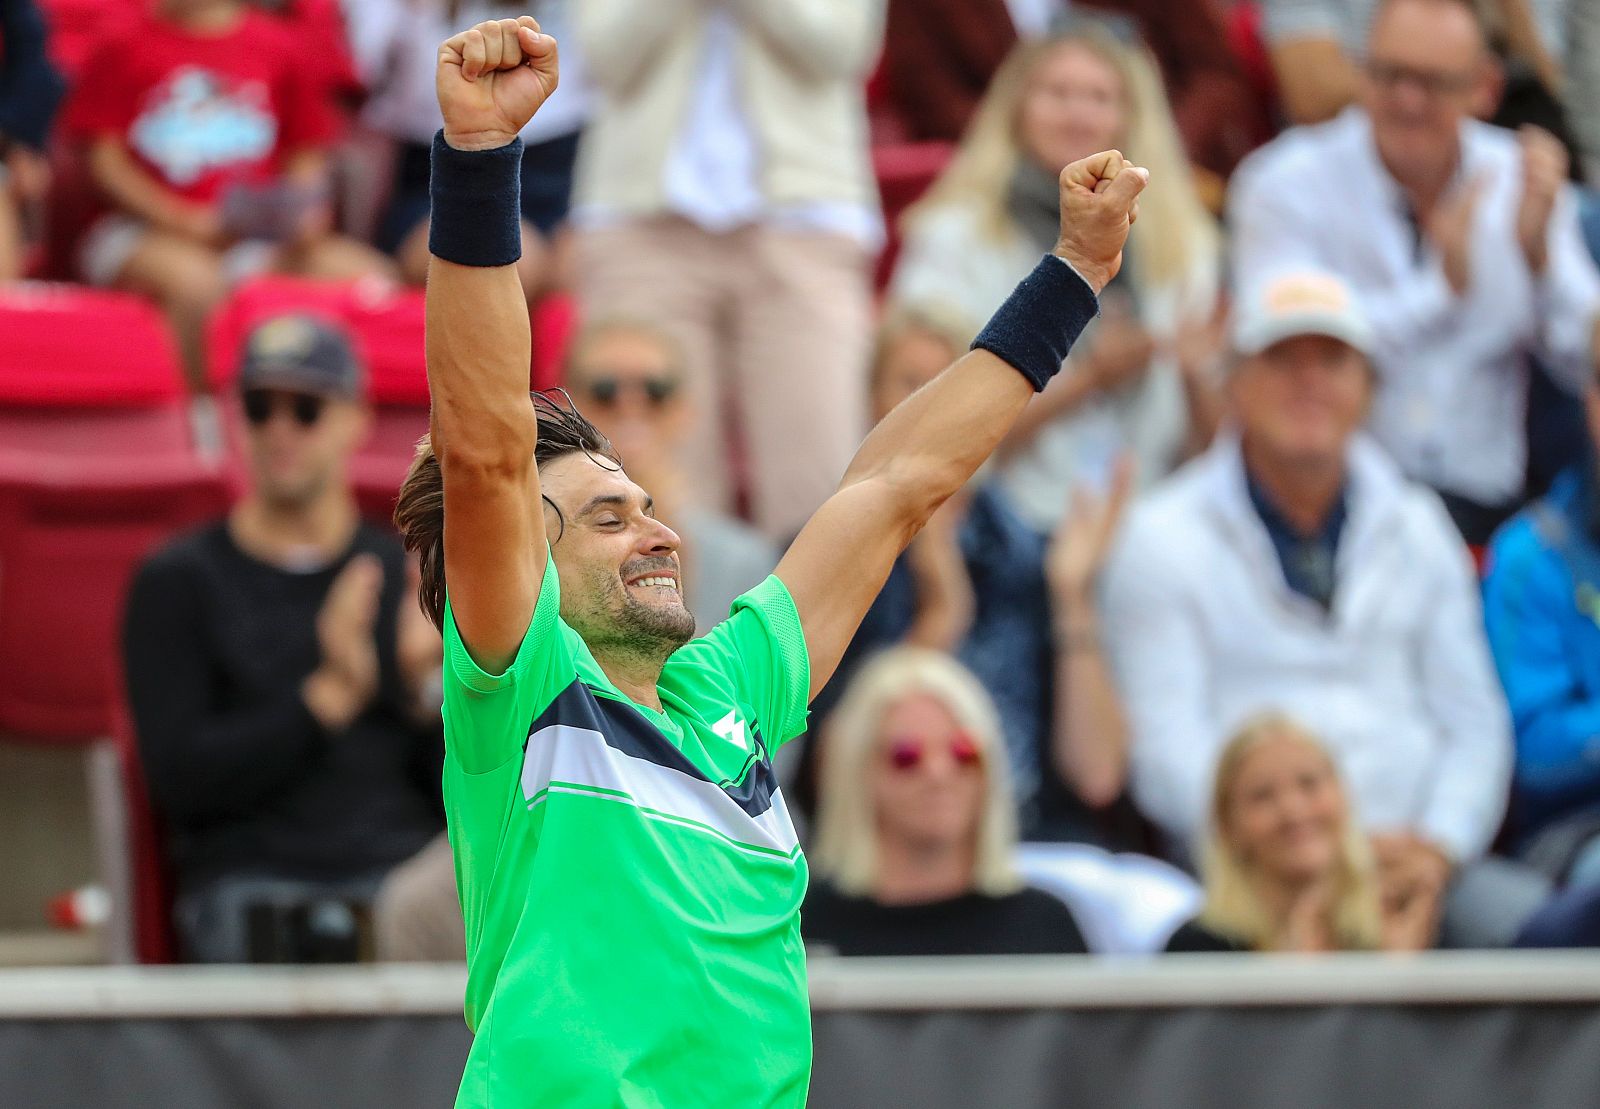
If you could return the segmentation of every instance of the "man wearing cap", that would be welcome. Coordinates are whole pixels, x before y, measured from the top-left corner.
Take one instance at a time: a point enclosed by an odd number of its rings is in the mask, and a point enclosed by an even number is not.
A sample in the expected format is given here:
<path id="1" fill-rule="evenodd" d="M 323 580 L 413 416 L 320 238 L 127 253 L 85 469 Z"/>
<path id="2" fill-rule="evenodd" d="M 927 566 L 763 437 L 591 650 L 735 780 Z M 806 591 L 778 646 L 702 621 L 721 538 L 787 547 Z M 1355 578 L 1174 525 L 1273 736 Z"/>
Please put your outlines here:
<path id="1" fill-rule="evenodd" d="M 439 662 L 439 641 L 411 599 L 404 554 L 396 537 L 361 520 L 346 475 L 346 465 L 368 429 L 361 369 L 342 333 L 310 317 L 284 316 L 263 323 L 248 339 L 239 378 L 241 446 L 249 488 L 227 518 L 180 538 L 147 560 L 133 583 L 123 628 L 126 678 L 142 761 L 176 881 L 175 922 L 183 958 L 203 962 L 332 958 L 355 953 L 354 922 L 394 868 L 433 842 L 443 826 L 438 784 L 442 755 L 436 715 L 422 708 Z"/>
<path id="2" fill-rule="evenodd" d="M 1151 491 L 1133 510 L 1106 571 L 1104 624 L 1132 726 L 1131 784 L 1141 810 L 1177 843 L 1193 847 L 1202 828 L 1216 755 L 1239 723 L 1266 710 L 1286 711 L 1317 733 L 1337 759 L 1359 816 L 1372 836 L 1386 895 L 1393 902 L 1444 888 L 1444 942 L 1473 946 L 1506 944 L 1546 892 L 1539 876 L 1483 857 L 1505 812 L 1512 752 L 1508 714 L 1486 649 L 1473 565 L 1436 494 L 1404 478 L 1394 463 L 1360 432 L 1375 387 L 1367 356 L 1371 333 L 1348 288 L 1327 273 L 1301 272 L 1276 276 L 1247 292 L 1236 309 L 1228 396 L 1233 424 L 1210 450 Z"/>

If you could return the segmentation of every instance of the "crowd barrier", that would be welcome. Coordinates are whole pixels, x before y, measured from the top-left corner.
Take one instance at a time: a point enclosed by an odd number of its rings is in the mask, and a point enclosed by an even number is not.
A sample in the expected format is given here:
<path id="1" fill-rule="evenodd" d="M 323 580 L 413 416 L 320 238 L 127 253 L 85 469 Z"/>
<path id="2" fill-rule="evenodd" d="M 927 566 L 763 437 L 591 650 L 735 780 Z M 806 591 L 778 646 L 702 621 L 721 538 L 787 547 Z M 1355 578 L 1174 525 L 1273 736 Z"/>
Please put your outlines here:
<path id="1" fill-rule="evenodd" d="M 1589 1109 L 1600 1103 L 1600 953 L 1437 954 L 1413 958 L 1355 955 L 1310 958 L 1206 956 L 1136 959 L 813 960 L 811 975 L 816 1051 L 811 1106 L 1024 1109 L 1031 1107 L 1285 1107 Z M 235 1109 L 418 1109 L 450 1106 L 469 1040 L 459 1010 L 464 977 L 459 967 L 392 966 L 336 968 L 81 968 L 0 972 L 0 1105 L 12 1109 Z"/>

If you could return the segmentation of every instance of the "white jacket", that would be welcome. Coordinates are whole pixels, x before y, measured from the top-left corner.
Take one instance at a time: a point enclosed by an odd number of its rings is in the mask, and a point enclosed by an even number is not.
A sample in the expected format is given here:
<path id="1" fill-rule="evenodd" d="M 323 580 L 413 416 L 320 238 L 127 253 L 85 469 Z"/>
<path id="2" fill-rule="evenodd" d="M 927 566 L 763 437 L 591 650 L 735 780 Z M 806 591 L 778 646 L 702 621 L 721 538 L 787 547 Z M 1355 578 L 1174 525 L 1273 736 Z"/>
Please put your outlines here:
<path id="1" fill-rule="evenodd" d="M 1082 480 L 1093 486 L 1107 479 L 1113 457 L 1120 448 L 1131 452 L 1140 485 L 1152 484 L 1170 472 L 1183 445 L 1188 425 L 1188 406 L 1175 358 L 1158 352 L 1145 375 L 1112 394 L 1097 396 L 1053 421 L 997 472 L 1005 491 L 1031 525 L 1040 531 L 1052 532 L 1060 520 L 1073 484 Z M 975 333 L 1037 264 L 1042 253 L 1020 230 L 1000 240 L 982 228 L 980 215 L 968 206 L 949 205 L 930 211 L 909 229 L 889 290 L 893 303 L 958 314 Z M 1139 322 L 1165 347 L 1187 321 L 1207 318 L 1213 311 L 1220 284 L 1220 259 L 1202 255 L 1182 280 L 1142 283 L 1139 290 Z"/>
<path id="2" fill-rule="evenodd" d="M 1336 556 L 1337 585 L 1331 614 L 1289 588 L 1267 531 L 1249 499 L 1238 438 L 1229 434 L 1134 506 L 1106 571 L 1104 625 L 1132 729 L 1131 772 L 1133 794 L 1142 811 L 1179 842 L 1193 842 L 1206 820 L 1215 758 L 1239 723 L 1267 709 L 1288 712 L 1324 740 L 1337 759 L 1357 815 L 1370 830 L 1412 830 L 1464 861 L 1483 852 L 1499 827 L 1507 796 L 1513 749 L 1508 713 L 1485 643 L 1477 581 L 1467 552 L 1434 493 L 1407 481 L 1374 443 L 1359 436 L 1350 443 L 1346 520 Z"/>
<path id="3" fill-rule="evenodd" d="M 875 207 L 878 199 L 870 162 L 863 87 L 882 45 L 884 0 L 719 0 L 720 8 L 737 19 L 742 32 L 737 62 L 741 105 L 757 143 L 760 192 L 776 209 L 831 201 Z M 575 6 L 576 31 L 593 81 L 603 98 L 580 149 L 575 192 L 582 204 L 625 215 L 656 215 L 668 209 L 663 170 L 691 107 L 710 7 L 701 0 L 580 0 Z"/>

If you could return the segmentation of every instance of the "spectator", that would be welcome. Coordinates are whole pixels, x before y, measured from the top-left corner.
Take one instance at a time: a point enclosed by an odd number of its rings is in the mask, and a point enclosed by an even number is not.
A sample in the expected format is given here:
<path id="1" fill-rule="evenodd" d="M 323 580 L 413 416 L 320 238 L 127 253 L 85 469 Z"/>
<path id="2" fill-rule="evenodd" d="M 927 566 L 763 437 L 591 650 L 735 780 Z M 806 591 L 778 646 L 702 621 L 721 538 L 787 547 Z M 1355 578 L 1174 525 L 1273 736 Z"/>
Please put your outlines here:
<path id="1" fill-rule="evenodd" d="M 1055 243 L 1057 177 L 1065 164 L 1098 150 L 1116 147 L 1150 170 L 1155 184 L 1142 199 L 1139 226 L 1129 239 L 1123 270 L 1102 295 L 1103 318 L 1075 347 L 1076 372 L 1060 375 L 1025 414 L 1010 442 L 998 482 L 1036 531 L 1053 531 L 1074 481 L 1102 484 L 1117 453 L 1131 449 L 1141 481 L 1153 481 L 1210 439 L 1215 413 L 1201 357 L 1179 357 L 1179 348 L 1213 316 L 1219 279 L 1219 233 L 1191 186 L 1157 75 L 1147 57 L 1091 23 L 1018 48 L 1000 71 L 955 158 L 924 199 L 907 214 L 905 246 L 890 291 L 897 302 L 911 306 L 946 305 L 973 319 L 984 319 Z"/>
<path id="2" fill-rule="evenodd" d="M 1568 33 L 1570 65 L 1566 74 L 1564 88 L 1569 120 L 1582 153 L 1583 177 L 1592 187 L 1600 186 L 1600 114 L 1592 107 L 1600 101 L 1600 6 L 1592 3 L 1572 3 L 1570 7 Z"/>
<path id="3" fill-rule="evenodd" d="M 36 210 L 43 202 L 51 181 L 44 150 L 52 121 L 65 85 L 45 54 L 46 27 L 34 0 L 0 0 L 0 282 L 18 279 L 23 274 L 25 258 L 24 214 Z"/>
<path id="4" fill-rule="evenodd" d="M 86 281 L 146 294 L 159 302 L 173 320 L 195 388 L 203 389 L 203 327 L 207 315 L 233 281 L 267 270 L 342 279 L 391 272 L 388 262 L 372 248 L 333 234 L 324 156 L 340 125 L 328 84 L 304 58 L 300 43 L 286 26 L 239 0 L 159 0 L 129 28 L 96 47 L 85 63 L 68 107 L 68 124 L 88 142 L 89 173 L 111 207 L 85 234 L 78 261 Z"/>
<path id="5" fill-rule="evenodd" d="M 1549 135 L 1531 129 L 1516 136 L 1472 120 L 1472 112 L 1494 95 L 1493 70 L 1479 24 L 1461 0 L 1389 0 L 1373 29 L 1361 104 L 1325 126 L 1292 131 L 1249 158 L 1237 174 L 1230 205 L 1237 279 L 1241 288 L 1282 266 L 1297 264 L 1332 271 L 1358 290 L 1374 332 L 1372 354 L 1379 380 L 1372 417 L 1372 431 L 1409 476 L 1437 489 L 1469 543 L 1483 543 L 1522 498 L 1528 453 L 1524 429 L 1531 355 L 1570 391 L 1588 377 L 1600 279 L 1582 241 L 1562 150 Z"/>
<path id="6" fill-rule="evenodd" d="M 346 0 L 348 38 L 369 93 L 360 115 L 367 128 L 393 141 L 393 176 L 377 235 L 379 245 L 396 258 L 403 280 L 421 285 L 427 273 L 430 159 L 434 133 L 443 125 L 434 85 L 439 44 L 461 29 L 494 18 L 532 14 L 561 44 L 561 85 L 520 134 L 525 144 L 521 174 L 523 225 L 522 256 L 517 269 L 529 301 L 565 284 L 565 237 L 558 234 L 567 216 L 578 143 L 592 101 L 577 42 L 570 33 L 572 0 L 537 0 L 533 4 L 482 0 L 464 4 L 451 0 Z"/>
<path id="7" fill-rule="evenodd" d="M 953 652 L 981 681 L 999 710 L 1006 755 L 1025 839 L 1127 846 L 1131 836 L 1113 803 L 1122 792 L 1126 732 L 1113 689 L 1099 657 L 1092 580 L 1102 561 L 1121 497 L 1107 507 L 1085 492 L 1077 511 L 1064 520 L 1053 541 L 1026 525 L 993 482 L 983 481 L 943 506 L 895 565 L 829 683 L 812 703 L 813 723 L 823 727 L 857 669 L 874 653 L 897 644 Z M 870 376 L 874 416 L 879 419 L 960 356 L 968 343 L 969 326 L 937 314 L 897 308 L 881 326 Z M 808 742 L 803 755 L 802 783 L 815 779 L 817 744 Z"/>
<path id="8" fill-rule="evenodd" d="M 1595 736 L 1600 733 L 1600 642 L 1596 642 L 1596 622 L 1600 617 L 1600 512 L 1595 459 L 1591 457 L 1562 476 L 1549 493 L 1502 528 L 1491 545 L 1485 589 L 1485 614 L 1490 643 L 1516 727 L 1517 755 L 1513 782 L 1511 827 L 1518 853 L 1556 880 L 1579 886 L 1600 886 L 1600 766 L 1595 759 Z M 1600 437 L 1600 385 L 1592 378 L 1586 395 L 1590 435 Z"/>
<path id="9" fill-rule="evenodd" d="M 124 663 L 140 751 L 157 814 L 166 826 L 177 891 L 175 921 L 184 957 L 201 962 L 268 960 L 307 953 L 318 929 L 309 922 L 278 949 L 263 927 L 270 921 L 319 920 L 332 901 L 369 905 L 391 870 L 429 844 L 443 827 L 439 789 L 442 749 L 437 718 L 439 641 L 416 606 L 398 539 L 361 521 L 344 469 L 369 424 L 355 359 L 341 334 L 307 317 L 286 316 L 264 323 L 248 340 L 240 381 L 250 488 L 228 518 L 172 544 L 145 563 L 132 586 L 124 630 Z"/>
<path id="10" fill-rule="evenodd" d="M 863 85 L 881 44 L 882 0 L 709 0 L 691 5 L 657 0 L 586 0 L 574 9 L 576 33 L 602 98 L 578 161 L 576 281 L 581 302 L 665 327 L 684 345 L 689 405 L 696 418 L 686 460 L 697 494 L 726 509 L 737 484 L 722 401 L 731 396 L 742 443 L 751 518 L 771 540 L 786 541 L 835 487 L 865 429 L 864 373 L 870 337 L 870 266 L 881 239 L 881 219 L 868 157 Z"/>
<path id="11" fill-rule="evenodd" d="M 1362 67 L 1368 48 L 1368 37 L 1386 0 L 1262 0 L 1266 36 L 1284 110 L 1292 123 L 1303 125 L 1327 121 L 1361 98 Z M 1586 3 L 1560 0 L 1454 0 L 1477 21 L 1485 12 L 1494 19 L 1510 59 L 1528 68 L 1552 91 L 1561 84 L 1560 62 L 1568 36 L 1567 12 L 1570 7 L 1574 20 Z M 1486 113 L 1495 107 L 1491 99 L 1483 109 Z"/>
<path id="12" fill-rule="evenodd" d="M 947 656 L 926 649 L 900 648 L 881 655 L 861 671 L 829 726 L 817 840 L 811 855 L 815 875 L 801 912 L 802 934 L 808 946 L 847 955 L 904 955 L 1082 953 L 1086 946 L 1070 910 L 1058 899 L 1024 885 L 1015 868 L 1016 827 L 997 714 L 976 678 Z"/>
<path id="13" fill-rule="evenodd" d="M 1418 950 L 1432 945 L 1442 890 L 1435 875 L 1409 891 L 1404 901 L 1380 904 L 1378 875 L 1370 846 L 1355 822 L 1334 760 L 1320 742 L 1286 716 L 1265 715 L 1246 722 L 1222 750 L 1214 776 L 1203 866 L 1207 897 L 1199 917 L 1174 933 L 1167 951 L 1247 951 Z"/>
<path id="14" fill-rule="evenodd" d="M 890 0 L 882 73 L 894 114 L 912 140 L 956 141 L 967 126 L 997 70 L 1019 39 L 1037 37 L 1067 19 L 1103 13 L 1149 45 L 1171 97 L 1178 126 L 1191 160 L 1223 178 L 1262 137 L 1266 120 L 1231 50 L 1219 14 L 1211 0 L 1176 5 L 1156 0 L 1097 0 L 1068 4 L 1063 0 Z"/>
<path id="15" fill-rule="evenodd" d="M 1387 900 L 1449 874 L 1444 939 L 1457 946 L 1503 946 L 1544 895 L 1546 883 L 1530 870 L 1484 856 L 1505 811 L 1511 756 L 1509 720 L 1483 636 L 1476 580 L 1470 558 L 1432 492 L 1405 481 L 1388 458 L 1358 431 L 1375 387 L 1365 352 L 1373 338 L 1348 288 L 1325 273 L 1298 273 L 1266 281 L 1238 312 L 1233 337 L 1239 360 L 1228 385 L 1235 430 L 1135 506 L 1106 570 L 1105 625 L 1132 728 L 1132 791 L 1142 810 L 1176 843 L 1188 845 L 1202 829 L 1207 789 L 1219 751 L 1240 722 L 1271 708 L 1314 722 L 1346 775 L 1361 823 L 1372 833 Z"/>
<path id="16" fill-rule="evenodd" d="M 686 604 L 696 615 L 698 636 L 727 616 L 734 599 L 763 582 L 777 564 L 778 552 L 766 538 L 745 523 L 698 502 L 690 494 L 690 480 L 679 459 L 693 416 L 683 387 L 688 375 L 679 346 L 668 334 L 650 324 L 614 319 L 590 323 L 573 344 L 564 379 L 583 410 L 621 455 L 630 477 L 652 493 L 655 515 L 671 524 L 682 540 L 680 555 Z"/>

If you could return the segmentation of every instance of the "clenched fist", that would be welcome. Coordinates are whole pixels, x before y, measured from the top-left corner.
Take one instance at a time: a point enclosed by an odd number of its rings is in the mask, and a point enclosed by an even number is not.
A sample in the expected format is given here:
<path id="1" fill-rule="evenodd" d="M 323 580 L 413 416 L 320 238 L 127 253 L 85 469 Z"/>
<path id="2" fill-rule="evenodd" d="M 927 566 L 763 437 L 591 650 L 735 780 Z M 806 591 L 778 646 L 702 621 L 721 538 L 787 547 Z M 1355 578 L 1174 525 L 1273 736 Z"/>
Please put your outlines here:
<path id="1" fill-rule="evenodd" d="M 1138 197 L 1150 179 L 1148 171 L 1127 161 L 1120 152 L 1113 150 L 1096 154 L 1069 164 L 1060 175 L 1061 232 L 1054 253 L 1074 267 L 1098 294 L 1120 269 L 1123 249 L 1129 229 L 1138 216 Z"/>
<path id="2" fill-rule="evenodd" d="M 444 139 L 456 149 L 477 150 L 503 146 L 512 141 L 558 86 L 558 59 L 555 39 L 540 32 L 538 21 L 529 15 L 516 18 L 486 21 L 452 37 L 439 47 L 435 86 L 444 119 Z"/>

